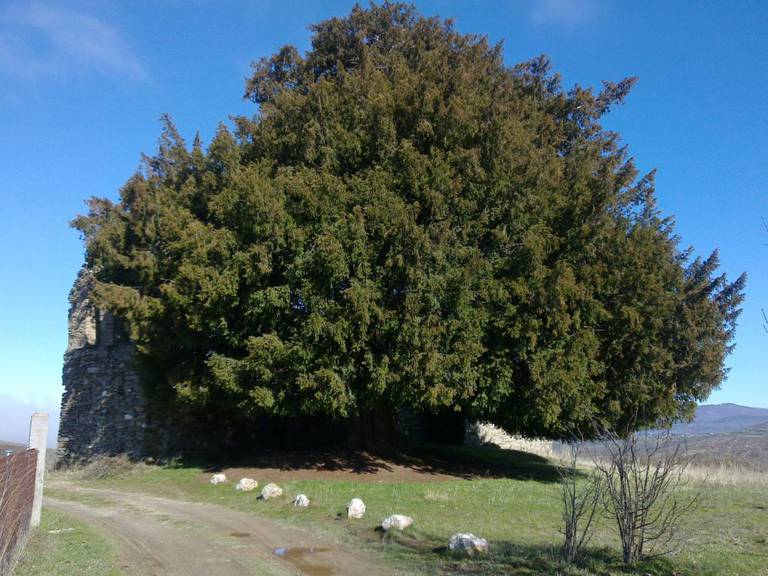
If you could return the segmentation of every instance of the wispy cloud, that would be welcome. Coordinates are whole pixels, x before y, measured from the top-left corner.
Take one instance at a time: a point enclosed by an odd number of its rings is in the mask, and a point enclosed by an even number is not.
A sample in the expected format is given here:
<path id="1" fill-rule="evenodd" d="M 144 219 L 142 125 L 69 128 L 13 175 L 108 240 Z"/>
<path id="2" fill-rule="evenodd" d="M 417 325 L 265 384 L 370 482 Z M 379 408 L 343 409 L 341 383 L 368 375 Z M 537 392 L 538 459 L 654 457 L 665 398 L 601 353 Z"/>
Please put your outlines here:
<path id="1" fill-rule="evenodd" d="M 531 19 L 537 24 L 542 24 L 573 25 L 585 23 L 592 20 L 599 15 L 601 0 L 532 0 Z"/>
<path id="2" fill-rule="evenodd" d="M 32 3 L 13 7 L 0 14 L 0 72 L 17 77 L 35 79 L 46 77 L 64 77 L 74 74 L 95 73 L 139 80 L 147 79 L 146 71 L 127 42 L 116 28 L 94 16 L 56 5 Z"/>

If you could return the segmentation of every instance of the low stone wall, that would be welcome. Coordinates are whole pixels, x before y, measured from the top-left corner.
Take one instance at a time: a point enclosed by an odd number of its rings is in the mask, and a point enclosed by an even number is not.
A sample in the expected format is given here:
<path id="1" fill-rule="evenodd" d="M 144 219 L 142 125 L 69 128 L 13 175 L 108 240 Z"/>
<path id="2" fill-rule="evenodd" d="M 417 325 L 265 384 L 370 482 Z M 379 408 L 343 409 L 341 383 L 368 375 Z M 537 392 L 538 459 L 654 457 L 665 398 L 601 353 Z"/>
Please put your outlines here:
<path id="1" fill-rule="evenodd" d="M 493 445 L 503 449 L 509 449 L 522 451 L 531 453 L 548 458 L 554 456 L 554 442 L 546 440 L 534 439 L 511 435 L 495 425 L 486 423 L 472 422 L 467 425 L 465 433 L 465 444 L 472 446 Z"/>
<path id="2" fill-rule="evenodd" d="M 0 459 L 0 576 L 10 576 L 17 560 L 20 555 L 30 530 L 35 490 L 35 483 L 37 460 L 37 450 L 25 450 Z"/>

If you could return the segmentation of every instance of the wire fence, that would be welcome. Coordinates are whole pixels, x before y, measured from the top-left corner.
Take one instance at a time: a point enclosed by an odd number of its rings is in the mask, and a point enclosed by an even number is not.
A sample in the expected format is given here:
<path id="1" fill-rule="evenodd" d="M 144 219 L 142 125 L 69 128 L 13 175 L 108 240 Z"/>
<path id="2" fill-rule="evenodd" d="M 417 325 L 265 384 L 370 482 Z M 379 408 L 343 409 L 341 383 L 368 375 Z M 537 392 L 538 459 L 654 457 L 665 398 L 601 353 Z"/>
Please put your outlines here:
<path id="1" fill-rule="evenodd" d="M 35 481 L 37 458 L 37 450 L 32 449 L 15 453 L 8 456 L 0 457 L 0 576 L 9 576 L 29 534 L 35 489 Z"/>

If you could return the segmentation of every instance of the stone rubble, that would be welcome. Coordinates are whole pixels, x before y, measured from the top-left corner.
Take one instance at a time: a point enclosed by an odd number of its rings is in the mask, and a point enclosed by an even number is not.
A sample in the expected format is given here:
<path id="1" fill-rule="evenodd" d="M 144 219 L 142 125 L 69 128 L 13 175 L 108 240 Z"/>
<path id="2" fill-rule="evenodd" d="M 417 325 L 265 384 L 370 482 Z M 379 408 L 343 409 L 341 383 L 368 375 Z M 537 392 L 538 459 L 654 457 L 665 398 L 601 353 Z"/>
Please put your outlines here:
<path id="1" fill-rule="evenodd" d="M 235 489 L 239 491 L 248 492 L 253 490 L 258 487 L 258 483 L 256 480 L 249 478 L 241 478 L 235 487 Z"/>
<path id="2" fill-rule="evenodd" d="M 448 546 L 451 551 L 465 553 L 469 556 L 486 553 L 488 549 L 488 543 L 485 539 L 478 537 L 471 533 L 457 533 L 450 537 Z"/>
<path id="3" fill-rule="evenodd" d="M 366 507 L 364 503 L 361 499 L 357 498 L 353 498 L 347 505 L 347 514 L 348 518 L 352 518 L 357 519 L 362 518 L 366 511 Z"/>
<path id="4" fill-rule="evenodd" d="M 269 483 L 263 487 L 261 493 L 261 497 L 263 500 L 267 500 L 281 496 L 283 492 L 282 488 L 273 483 Z"/>
<path id="5" fill-rule="evenodd" d="M 383 520 L 381 526 L 383 530 L 387 531 L 393 528 L 401 531 L 409 527 L 413 524 L 413 518 L 405 515 L 395 514 L 389 516 Z"/>
<path id="6" fill-rule="evenodd" d="M 293 501 L 293 505 L 297 507 L 308 507 L 310 503 L 309 498 L 304 494 L 300 494 L 295 497 Z"/>

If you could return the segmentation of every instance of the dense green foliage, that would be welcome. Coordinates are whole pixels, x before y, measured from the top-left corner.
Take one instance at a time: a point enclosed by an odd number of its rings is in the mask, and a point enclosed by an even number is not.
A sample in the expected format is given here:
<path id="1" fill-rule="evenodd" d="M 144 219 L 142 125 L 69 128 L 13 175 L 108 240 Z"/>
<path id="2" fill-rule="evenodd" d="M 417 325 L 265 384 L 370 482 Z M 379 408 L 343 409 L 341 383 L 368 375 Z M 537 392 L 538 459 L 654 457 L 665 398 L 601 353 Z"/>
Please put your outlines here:
<path id="1" fill-rule="evenodd" d="M 303 56 L 290 46 L 255 64 L 245 95 L 258 105 L 254 118 L 237 118 L 234 134 L 222 126 L 206 151 L 197 139 L 190 151 L 167 118 L 158 151 L 122 189 L 119 203 L 93 198 L 89 215 L 74 220 L 86 239 L 88 263 L 98 271 L 97 298 L 127 321 L 144 363 L 151 368 L 155 390 L 200 407 L 244 416 L 314 414 L 347 417 L 381 406 L 429 411 L 456 410 L 529 434 L 559 435 L 595 417 L 613 425 L 637 410 L 648 420 L 685 414 L 721 382 L 744 283 L 716 276 L 717 256 L 691 261 L 655 205 L 653 173 L 640 178 L 618 135 L 601 128 L 600 118 L 626 96 L 635 80 L 606 84 L 599 94 L 578 87 L 565 91 L 544 57 L 512 67 L 504 65 L 500 46 L 489 46 L 483 37 L 459 35 L 449 22 L 419 16 L 411 7 L 387 3 L 314 25 L 311 50 Z"/>

